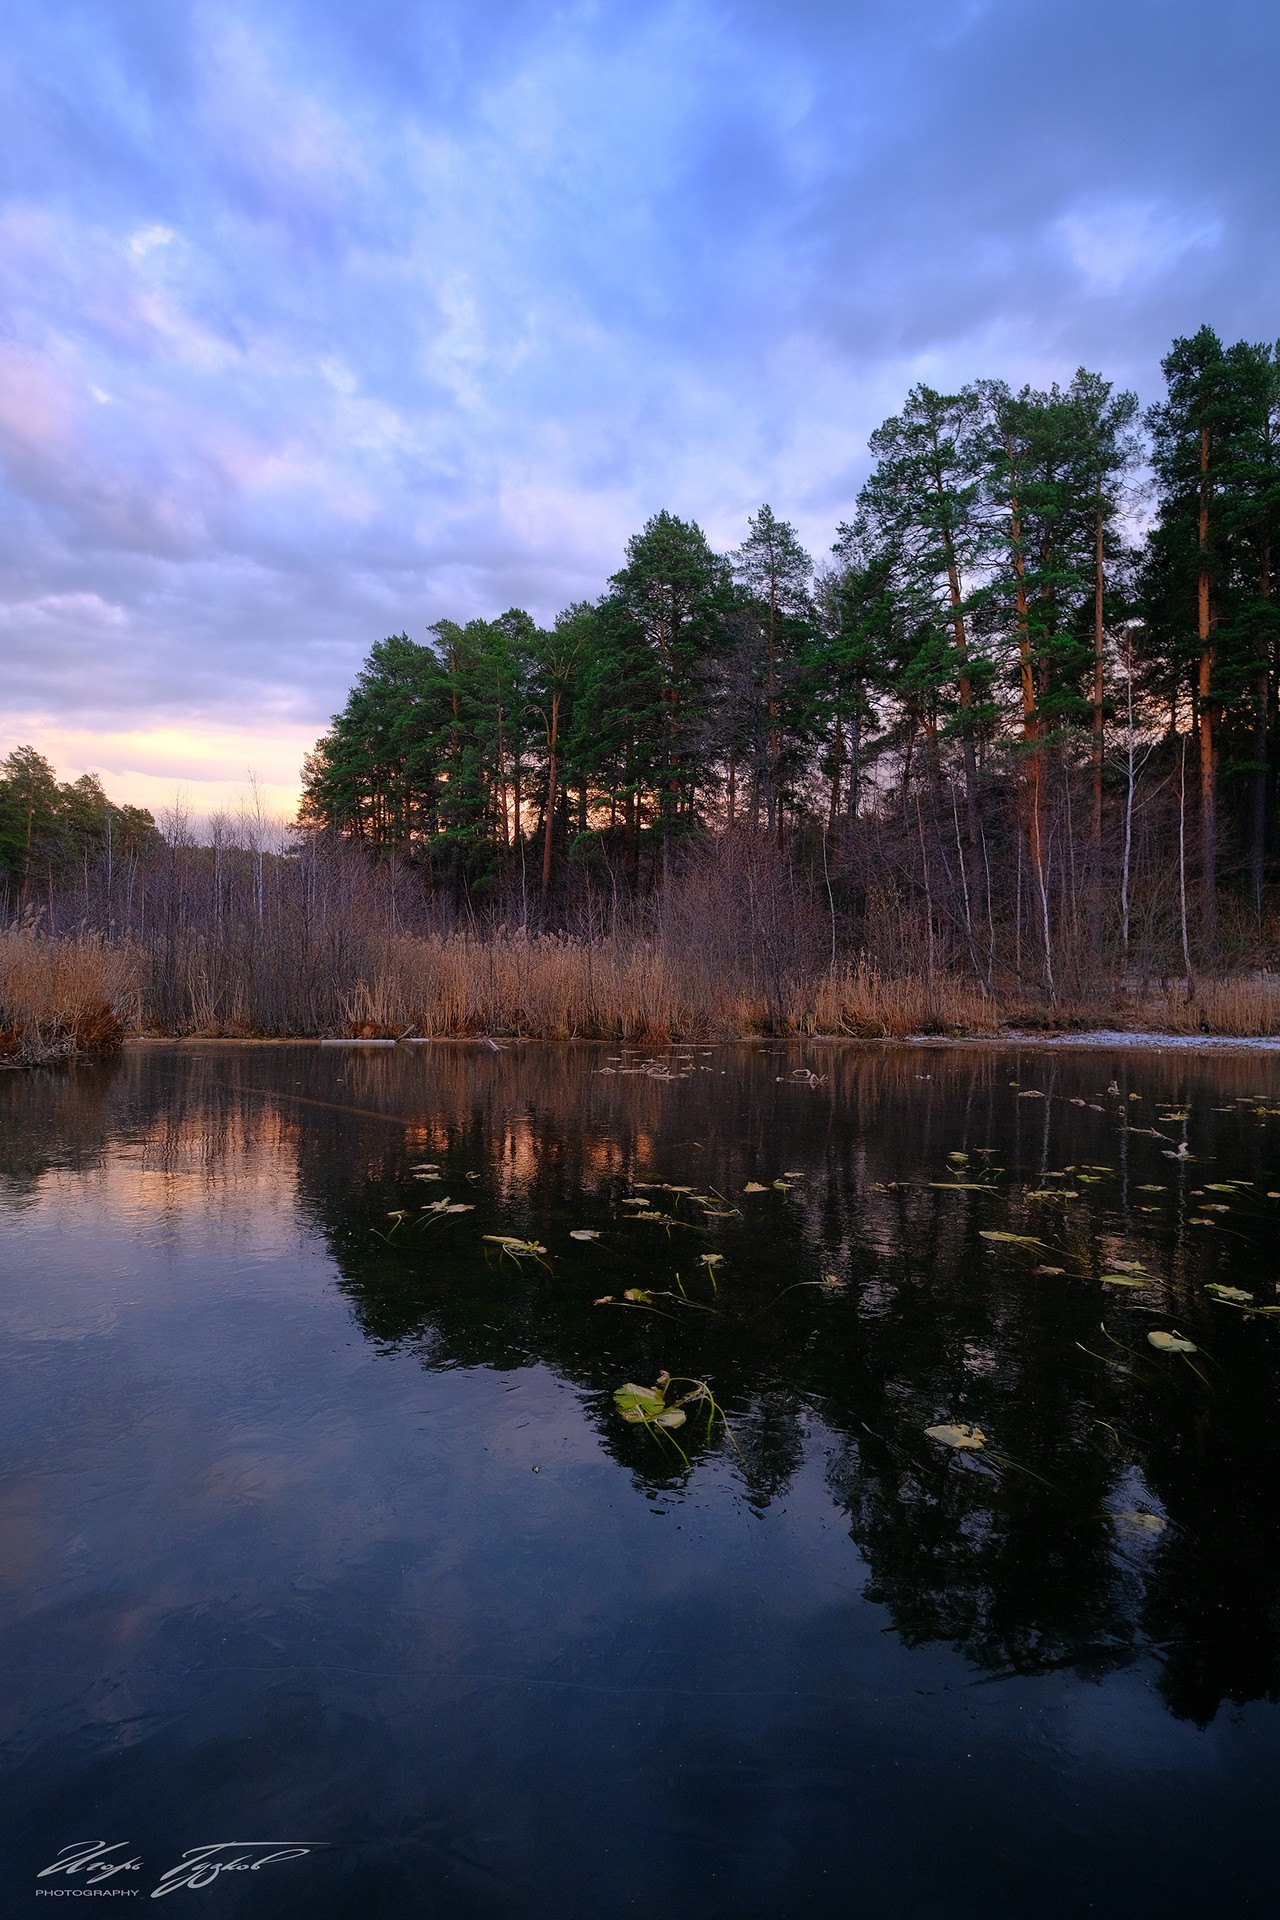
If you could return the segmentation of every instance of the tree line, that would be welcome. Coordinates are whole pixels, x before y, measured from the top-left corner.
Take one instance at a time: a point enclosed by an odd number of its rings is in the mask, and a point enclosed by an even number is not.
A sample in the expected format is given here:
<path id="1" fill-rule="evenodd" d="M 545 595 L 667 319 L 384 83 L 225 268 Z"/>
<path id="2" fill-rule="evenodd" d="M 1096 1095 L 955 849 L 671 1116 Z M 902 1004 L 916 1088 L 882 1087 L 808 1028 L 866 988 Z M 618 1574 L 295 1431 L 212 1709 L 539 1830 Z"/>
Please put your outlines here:
<path id="1" fill-rule="evenodd" d="M 18 746 L 0 762 L 0 888 L 19 911 L 33 903 L 33 897 L 73 880 L 85 870 L 122 870 L 155 847 L 159 837 L 153 817 L 146 809 L 110 802 L 96 774 L 86 773 L 73 782 L 59 783 L 55 769 L 34 747 Z"/>
<path id="2" fill-rule="evenodd" d="M 822 856 L 827 880 L 847 889 L 876 844 L 915 888 L 930 860 L 951 933 L 981 976 L 998 964 L 1015 918 L 1020 971 L 1037 970 L 1051 988 L 1066 915 L 1076 944 L 1126 955 L 1132 936 L 1135 830 L 1154 832 L 1186 964 L 1217 959 L 1223 887 L 1261 923 L 1274 853 L 1280 646 L 1271 549 L 1280 514 L 1280 356 L 1271 344 L 1223 343 L 1208 326 L 1175 342 L 1162 363 L 1166 398 L 1146 411 L 1096 372 L 1041 391 L 989 378 L 945 394 L 921 383 L 871 437 L 872 469 L 826 563 L 816 566 L 791 526 L 762 505 L 735 552 L 715 553 L 697 523 L 660 511 L 628 543 L 624 562 L 597 600 L 570 606 L 548 630 L 518 609 L 491 620 L 437 621 L 422 645 L 402 633 L 375 645 L 344 707 L 306 762 L 302 821 L 419 864 L 435 886 L 482 897 L 520 873 L 523 888 L 551 897 L 593 866 L 642 889 L 661 883 L 680 844 L 699 832 L 744 828 Z"/>

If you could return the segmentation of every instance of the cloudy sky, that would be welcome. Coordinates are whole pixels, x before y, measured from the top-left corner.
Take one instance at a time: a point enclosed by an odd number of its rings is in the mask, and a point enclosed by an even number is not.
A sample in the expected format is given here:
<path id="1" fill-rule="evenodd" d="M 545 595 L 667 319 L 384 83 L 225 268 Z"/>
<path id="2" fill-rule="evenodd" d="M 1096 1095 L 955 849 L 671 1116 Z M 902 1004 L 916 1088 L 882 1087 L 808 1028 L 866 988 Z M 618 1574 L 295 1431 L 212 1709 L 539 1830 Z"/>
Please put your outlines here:
<path id="1" fill-rule="evenodd" d="M 1082 362 L 1153 399 L 1169 339 L 1207 320 L 1230 338 L 1280 335 L 1275 77 L 1280 68 L 1280 6 L 1261 0 L 789 0 L 10 0 L 0 61 L 0 487 L 0 752 L 30 739 L 68 776 L 94 767 L 112 795 L 161 806 L 180 786 L 198 811 L 240 789 L 250 767 L 281 805 L 296 791 L 298 765 L 376 638 L 523 604 L 541 617 L 602 588 L 629 535 L 661 507 L 698 518 L 717 545 L 736 544 L 748 513 L 766 498 L 822 554 L 865 473 L 867 434 L 917 380 L 1066 378 Z"/>

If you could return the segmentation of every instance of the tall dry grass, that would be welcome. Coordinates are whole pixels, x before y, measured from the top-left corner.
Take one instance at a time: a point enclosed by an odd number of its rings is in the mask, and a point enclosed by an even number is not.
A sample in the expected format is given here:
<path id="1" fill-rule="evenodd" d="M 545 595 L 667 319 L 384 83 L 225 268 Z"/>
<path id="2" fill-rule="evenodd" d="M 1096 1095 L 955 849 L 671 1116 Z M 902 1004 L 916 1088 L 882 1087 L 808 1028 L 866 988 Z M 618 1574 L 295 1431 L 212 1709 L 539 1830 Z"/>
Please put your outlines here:
<path id="1" fill-rule="evenodd" d="M 718 977 L 694 955 L 677 956 L 665 944 L 607 939 L 590 943 L 554 936 L 401 936 L 385 943 L 369 973 L 343 998 L 345 1032 L 356 1037 L 380 1037 L 412 1031 L 431 1039 L 484 1033 L 542 1039 L 605 1038 L 633 1043 L 732 1037 L 762 1032 L 890 1037 L 919 1032 L 994 1031 L 999 1024 L 995 1009 L 974 984 L 941 976 L 888 979 L 868 967 L 852 967 L 813 977 L 798 976 L 757 986 Z"/>
<path id="2" fill-rule="evenodd" d="M 1190 998 L 1183 982 L 1172 983 L 1160 996 L 1141 1002 L 1137 1010 L 1141 1024 L 1147 1030 L 1179 1034 L 1209 1033 L 1220 1036 L 1260 1038 L 1280 1035 L 1280 977 L 1248 974 L 1216 980 L 1198 981 Z"/>
<path id="3" fill-rule="evenodd" d="M 80 1052 L 101 1052 L 117 1046 L 138 1013 L 139 957 L 128 944 L 110 943 L 95 934 L 57 940 L 27 926 L 0 931 L 0 1066 L 34 1065 Z"/>

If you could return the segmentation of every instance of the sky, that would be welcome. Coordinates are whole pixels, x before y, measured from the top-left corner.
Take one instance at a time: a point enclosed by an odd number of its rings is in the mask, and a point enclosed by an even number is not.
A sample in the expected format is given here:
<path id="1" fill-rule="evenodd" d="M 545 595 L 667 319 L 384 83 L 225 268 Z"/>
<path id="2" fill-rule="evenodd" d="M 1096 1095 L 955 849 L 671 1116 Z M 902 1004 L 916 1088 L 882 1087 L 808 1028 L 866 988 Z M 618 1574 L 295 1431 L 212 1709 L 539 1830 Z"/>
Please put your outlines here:
<path id="1" fill-rule="evenodd" d="M 1263 0 L 838 0 L 258 0 L 9 0 L 0 74 L 0 755 L 29 740 L 68 778 L 94 769 L 113 798 L 163 808 L 180 792 L 195 814 L 235 801 L 252 770 L 268 805 L 293 806 L 301 763 L 377 639 L 524 605 L 540 619 L 602 590 L 631 536 L 660 508 L 695 518 L 723 551 L 765 500 L 823 557 L 867 470 L 866 438 L 920 379 L 945 388 L 989 374 L 1043 385 L 1086 365 L 1153 401 L 1169 341 L 1207 321 L 1227 339 L 1280 336 L 1280 164 L 1274 127 L 1280 7 Z"/>

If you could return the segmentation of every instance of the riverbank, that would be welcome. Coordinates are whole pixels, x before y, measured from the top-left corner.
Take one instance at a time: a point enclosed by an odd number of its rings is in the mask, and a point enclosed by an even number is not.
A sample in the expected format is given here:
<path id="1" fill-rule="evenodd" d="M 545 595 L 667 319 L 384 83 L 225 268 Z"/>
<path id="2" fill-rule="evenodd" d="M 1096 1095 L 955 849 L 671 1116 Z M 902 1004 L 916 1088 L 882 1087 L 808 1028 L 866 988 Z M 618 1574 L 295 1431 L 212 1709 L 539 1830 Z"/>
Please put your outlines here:
<path id="1" fill-rule="evenodd" d="M 878 1039 L 1003 1039 L 1047 1045 L 1176 1045 L 1280 1039 L 1280 977 L 1251 974 L 1187 983 L 1103 982 L 1051 1000 L 1020 984 L 987 993 L 974 978 L 909 971 L 890 975 L 857 961 L 799 976 L 769 967 L 767 954 L 729 955 L 714 965 L 697 953 L 634 940 L 585 941 L 523 934 L 402 936 L 391 939 L 285 994 L 274 973 L 256 973 L 251 963 L 216 992 L 193 952 L 176 972 L 160 945 L 151 950 L 90 935 L 56 941 L 29 928 L 0 933 L 0 1062 L 13 1067 L 111 1049 L 132 1033 L 171 1038 L 392 1040 L 399 1039 L 597 1040 L 642 1047 L 760 1037 Z"/>

